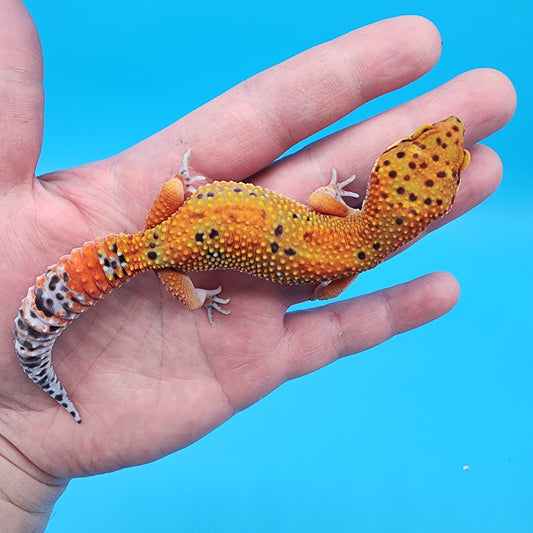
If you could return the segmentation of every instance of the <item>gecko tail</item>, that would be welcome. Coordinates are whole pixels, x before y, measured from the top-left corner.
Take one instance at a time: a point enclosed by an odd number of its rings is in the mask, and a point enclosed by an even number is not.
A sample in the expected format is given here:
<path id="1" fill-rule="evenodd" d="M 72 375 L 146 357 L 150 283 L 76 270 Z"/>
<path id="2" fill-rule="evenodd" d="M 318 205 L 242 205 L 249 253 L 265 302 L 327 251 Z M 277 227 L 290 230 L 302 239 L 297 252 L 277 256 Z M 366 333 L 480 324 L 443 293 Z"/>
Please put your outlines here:
<path id="1" fill-rule="evenodd" d="M 20 363 L 27 376 L 45 392 L 69 412 L 77 423 L 80 424 L 82 420 L 78 411 L 56 374 L 51 361 L 51 353 L 52 343 L 45 355 L 24 357 L 20 355 L 20 344 L 16 334 L 16 338 L 15 343 Z"/>
<path id="2" fill-rule="evenodd" d="M 13 330 L 15 349 L 20 363 L 27 376 L 46 393 L 68 411 L 79 424 L 82 418 L 56 374 L 52 364 L 51 353 L 56 340 L 70 322 L 79 316 L 80 312 L 64 308 L 57 296 L 52 298 L 49 289 L 51 278 L 53 283 L 59 277 L 56 265 L 37 280 L 37 285 L 29 289 L 27 296 L 23 299 L 15 321 L 15 325 Z M 56 312 L 63 316 L 57 316 Z"/>
<path id="3" fill-rule="evenodd" d="M 123 256 L 117 252 L 116 236 L 108 236 L 85 244 L 59 259 L 58 263 L 48 268 L 46 272 L 37 278 L 34 286 L 30 287 L 26 296 L 22 301 L 14 325 L 14 342 L 19 361 L 26 375 L 40 388 L 71 414 L 77 423 L 81 423 L 80 415 L 57 376 L 52 365 L 52 349 L 58 337 L 69 324 L 111 291 L 129 279 L 132 275 Z"/>

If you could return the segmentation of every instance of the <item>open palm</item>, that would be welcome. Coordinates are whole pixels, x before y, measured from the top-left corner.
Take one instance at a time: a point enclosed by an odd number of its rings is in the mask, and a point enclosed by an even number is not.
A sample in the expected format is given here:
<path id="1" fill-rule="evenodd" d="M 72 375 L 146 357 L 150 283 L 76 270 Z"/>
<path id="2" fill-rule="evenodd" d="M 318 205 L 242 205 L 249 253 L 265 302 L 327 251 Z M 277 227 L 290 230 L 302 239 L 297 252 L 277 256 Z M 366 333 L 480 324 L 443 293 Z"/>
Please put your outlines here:
<path id="1" fill-rule="evenodd" d="M 388 20 L 361 29 L 306 52 L 247 81 L 140 144 L 108 160 L 35 178 L 34 172 L 41 145 L 43 96 L 41 55 L 36 31 L 20 2 L 11 0 L 0 3 L 0 160 L 3 313 L 0 319 L 0 433 L 39 473 L 66 479 L 147 462 L 187 445 L 289 379 L 314 370 L 342 356 L 366 349 L 401 331 L 414 328 L 450 310 L 459 295 L 456 281 L 447 274 L 434 274 L 372 295 L 331 304 L 315 310 L 286 314 L 287 307 L 311 297 L 311 287 L 289 288 L 231 272 L 203 274 L 200 286 L 207 288 L 224 287 L 223 296 L 231 298 L 231 316 L 216 316 L 217 328 L 211 328 L 203 311 L 188 312 L 162 288 L 153 273 L 139 276 L 95 307 L 68 328 L 54 347 L 54 367 L 85 420 L 80 426 L 22 374 L 13 349 L 12 322 L 22 297 L 37 275 L 71 249 L 106 232 L 137 232 L 160 185 L 177 171 L 183 152 L 192 148 L 191 171 L 215 179 L 243 179 L 253 176 L 255 182 L 300 201 L 328 180 L 329 169 L 334 165 L 342 176 L 367 176 L 375 158 L 392 142 L 423 124 L 454 114 L 465 120 L 472 160 L 452 212 L 439 225 L 475 206 L 495 189 L 501 176 L 501 165 L 494 151 L 474 143 L 503 126 L 514 110 L 514 91 L 505 76 L 490 70 L 471 71 L 419 98 L 340 132 L 270 166 L 273 161 L 294 144 L 330 124 L 368 100 L 412 81 L 430 68 L 439 56 L 440 38 L 434 27 L 424 19 L 409 17 Z M 362 193 L 366 183 L 361 179 L 357 186 Z"/>

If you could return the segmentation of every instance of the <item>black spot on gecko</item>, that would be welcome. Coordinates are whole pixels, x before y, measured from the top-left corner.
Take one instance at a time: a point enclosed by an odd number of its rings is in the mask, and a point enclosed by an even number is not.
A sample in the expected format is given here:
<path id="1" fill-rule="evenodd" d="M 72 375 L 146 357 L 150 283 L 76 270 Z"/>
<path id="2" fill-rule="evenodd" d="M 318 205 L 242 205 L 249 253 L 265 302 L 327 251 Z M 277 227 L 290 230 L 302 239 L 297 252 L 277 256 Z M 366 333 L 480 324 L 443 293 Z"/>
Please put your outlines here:
<path id="1" fill-rule="evenodd" d="M 446 176 L 446 171 L 440 171 L 436 173 L 437 177 L 441 178 L 445 178 Z"/>
<path id="2" fill-rule="evenodd" d="M 235 187 L 234 186 L 233 191 L 237 193 L 243 192 L 243 189 L 239 187 Z"/>
<path id="3" fill-rule="evenodd" d="M 284 253 L 288 256 L 292 256 L 296 255 L 297 251 L 293 248 L 288 247 L 290 248 L 284 248 Z"/>
<path id="4" fill-rule="evenodd" d="M 398 159 L 404 158 L 405 156 L 405 152 L 401 151 L 396 154 L 396 155 Z"/>
<path id="5" fill-rule="evenodd" d="M 415 163 L 411 161 L 409 164 L 409 168 L 414 169 L 416 168 L 416 164 Z"/>
<path id="6" fill-rule="evenodd" d="M 396 192 L 400 195 L 403 195 L 405 192 L 405 188 L 401 187 L 399 187 Z"/>
<path id="7" fill-rule="evenodd" d="M 439 155 L 435 154 L 432 157 L 433 161 L 437 162 L 437 160 L 438 162 L 440 158 Z"/>
<path id="8" fill-rule="evenodd" d="M 42 388 L 46 384 L 48 380 L 48 376 L 46 376 L 41 379 L 37 381 L 36 380 L 36 384 Z"/>
<path id="9" fill-rule="evenodd" d="M 112 251 L 116 254 L 118 251 L 118 246 L 116 242 L 115 242 L 112 247 Z M 65 278 L 64 277 L 65 281 L 69 281 Z M 67 275 L 65 271 L 65 276 Z"/>
<path id="10" fill-rule="evenodd" d="M 283 226 L 280 224 L 275 228 L 274 233 L 274 234 L 276 238 L 281 238 L 283 234 Z"/>
<path id="11" fill-rule="evenodd" d="M 149 247 L 153 249 L 154 247 L 155 249 L 156 245 L 154 242 L 150 242 L 149 245 Z M 116 263 L 114 260 L 112 263 L 112 267 L 115 268 L 116 268 Z"/>
<path id="12" fill-rule="evenodd" d="M 20 329 L 25 331 L 28 335 L 35 339 L 37 339 L 42 338 L 47 336 L 47 333 L 42 333 L 35 329 L 30 325 L 26 322 L 21 319 L 18 319 L 17 324 Z"/>
<path id="13" fill-rule="evenodd" d="M 203 194 L 202 193 L 198 193 L 196 196 L 196 198 L 200 200 L 201 199 L 203 198 Z"/>
<path id="14" fill-rule="evenodd" d="M 37 309 L 43 313 L 46 317 L 50 317 L 54 316 L 52 312 L 47 308 L 44 301 L 43 302 L 42 294 L 42 290 L 40 291 L 35 293 L 35 305 Z"/>
<path id="15" fill-rule="evenodd" d="M 276 242 L 272 242 L 270 245 L 271 252 L 274 254 L 279 250 L 279 246 Z"/>
<path id="16" fill-rule="evenodd" d="M 214 197 L 215 193 L 214 195 L 214 192 L 210 191 L 206 193 L 206 196 L 210 198 Z"/>
<path id="17" fill-rule="evenodd" d="M 399 225 L 403 224 L 403 218 L 399 217 L 398 217 L 395 222 L 396 222 L 397 225 Z"/>
<path id="18" fill-rule="evenodd" d="M 54 274 L 51 278 L 49 282 L 49 289 L 52 291 L 54 291 L 59 281 L 59 276 L 56 274 Z"/>
<path id="19" fill-rule="evenodd" d="M 293 219 L 297 219 L 299 215 L 296 213 L 292 213 L 292 217 Z"/>
<path id="20" fill-rule="evenodd" d="M 195 238 L 196 242 L 203 242 L 204 234 L 200 232 L 198 233 L 196 233 Z"/>
<path id="21" fill-rule="evenodd" d="M 417 198 L 416 194 L 412 193 L 410 193 L 409 198 L 409 200 L 414 202 L 415 200 L 416 202 Z"/>
<path id="22" fill-rule="evenodd" d="M 22 347 L 28 352 L 34 351 L 35 350 L 40 347 L 40 344 L 36 344 L 35 346 L 30 342 L 27 340 L 18 338 L 18 334 L 17 336 L 18 339 L 17 339 Z"/>
<path id="23" fill-rule="evenodd" d="M 373 244 L 373 249 L 377 251 L 378 250 L 379 250 L 381 245 L 379 244 L 381 243 L 377 242 Z"/>
<path id="24" fill-rule="evenodd" d="M 40 366 L 41 362 L 40 358 L 31 356 L 20 361 L 22 362 L 22 363 L 25 368 L 34 369 Z"/>
<path id="25" fill-rule="evenodd" d="M 147 255 L 148 259 L 153 260 L 155 261 L 157 258 L 157 253 L 154 251 L 149 251 Z"/>
<path id="26" fill-rule="evenodd" d="M 159 236 L 158 236 L 157 232 L 154 232 L 153 234 L 153 238 L 154 240 L 158 240 Z"/>
<path id="27" fill-rule="evenodd" d="M 361 261 L 362 260 L 366 259 L 366 253 L 363 251 L 362 251 L 358 253 L 358 257 Z"/>
<path id="28" fill-rule="evenodd" d="M 253 191 L 249 191 L 249 196 L 257 197 L 256 196 L 258 195 Z"/>
<path id="29" fill-rule="evenodd" d="M 429 197 L 425 199 L 424 202 L 427 205 L 431 205 L 432 202 L 431 197 L 430 199 Z"/>
<path id="30" fill-rule="evenodd" d="M 397 174 L 398 173 L 394 170 L 391 170 L 388 175 L 389 175 L 390 178 L 396 178 Z"/>
<path id="31" fill-rule="evenodd" d="M 209 234 L 209 237 L 212 239 L 214 239 L 218 237 L 219 236 L 219 232 L 215 229 L 212 229 Z"/>

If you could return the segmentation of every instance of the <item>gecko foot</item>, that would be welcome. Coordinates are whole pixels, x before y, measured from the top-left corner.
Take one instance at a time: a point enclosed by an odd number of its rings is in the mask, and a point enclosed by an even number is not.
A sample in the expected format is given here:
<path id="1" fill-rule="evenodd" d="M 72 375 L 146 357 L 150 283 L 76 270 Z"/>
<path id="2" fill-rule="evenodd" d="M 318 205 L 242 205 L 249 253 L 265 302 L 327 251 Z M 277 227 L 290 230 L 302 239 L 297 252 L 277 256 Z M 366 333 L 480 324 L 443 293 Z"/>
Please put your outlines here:
<path id="1" fill-rule="evenodd" d="M 192 194 L 196 192 L 197 188 L 191 184 L 201 181 L 205 181 L 207 178 L 201 175 L 191 176 L 189 169 L 189 160 L 191 155 L 191 151 L 190 149 L 185 152 L 183 157 L 182 164 L 179 170 L 179 174 L 185 178 L 184 182 L 186 190 Z"/>
<path id="2" fill-rule="evenodd" d="M 206 310 L 210 325 L 214 327 L 216 326 L 213 316 L 213 309 L 221 313 L 221 314 L 228 315 L 231 311 L 222 307 L 224 305 L 229 304 L 230 299 L 221 298 L 217 296 L 222 291 L 222 287 L 217 287 L 219 288 L 211 290 L 199 289 L 195 289 L 199 298 L 204 300 L 202 305 Z"/>
<path id="3" fill-rule="evenodd" d="M 342 197 L 348 196 L 356 198 L 359 198 L 359 194 L 349 191 L 345 191 L 344 188 L 355 180 L 356 178 L 355 174 L 343 181 L 339 183 L 336 169 L 332 167 L 331 174 L 331 181 L 327 187 L 329 190 L 331 195 L 337 200 L 342 201 Z"/>
<path id="4" fill-rule="evenodd" d="M 318 189 L 311 194 L 308 199 L 308 205 L 317 211 L 326 214 L 344 217 L 356 211 L 356 210 L 348 206 L 343 199 L 346 195 L 356 198 L 360 197 L 356 192 L 346 191 L 343 188 L 355 180 L 355 175 L 339 183 L 337 177 L 336 169 L 332 168 L 331 179 L 329 184 Z"/>

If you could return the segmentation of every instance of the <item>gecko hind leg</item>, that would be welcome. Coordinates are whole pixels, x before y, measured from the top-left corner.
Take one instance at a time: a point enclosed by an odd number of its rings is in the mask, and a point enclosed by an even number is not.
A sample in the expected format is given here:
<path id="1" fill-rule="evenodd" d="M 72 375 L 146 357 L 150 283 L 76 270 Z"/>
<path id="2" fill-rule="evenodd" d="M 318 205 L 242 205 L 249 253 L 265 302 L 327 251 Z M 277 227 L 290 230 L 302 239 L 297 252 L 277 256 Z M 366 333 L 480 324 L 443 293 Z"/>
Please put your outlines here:
<path id="1" fill-rule="evenodd" d="M 145 223 L 145 229 L 150 229 L 156 226 L 165 220 L 180 208 L 183 204 L 186 193 L 195 193 L 196 189 L 191 183 L 207 180 L 204 176 L 199 175 L 195 176 L 190 176 L 189 167 L 189 161 L 192 150 L 189 150 L 184 154 L 181 166 L 177 174 L 172 178 L 163 184 L 148 213 Z"/>
<path id="2" fill-rule="evenodd" d="M 168 268 L 155 271 L 161 282 L 167 289 L 174 296 L 189 310 L 195 310 L 201 307 L 205 307 L 210 325 L 215 326 L 212 314 L 213 309 L 223 314 L 230 314 L 229 310 L 225 310 L 222 306 L 229 303 L 229 299 L 220 298 L 218 294 L 222 291 L 221 287 L 209 290 L 195 287 L 190 277 L 184 273 Z M 169 217 L 182 206 L 185 198 L 185 192 L 194 193 L 196 189 L 190 184 L 207 179 L 203 176 L 190 176 L 188 165 L 191 152 L 189 149 L 183 156 L 183 161 L 178 174 L 166 182 L 161 188 L 150 209 L 145 222 L 145 229 L 152 229 Z"/>
<path id="3" fill-rule="evenodd" d="M 183 157 L 181 166 L 176 177 L 182 177 L 186 190 L 191 193 L 195 193 L 197 189 L 192 184 L 199 181 L 204 181 L 208 178 L 202 175 L 191 176 L 189 169 L 189 160 L 191 155 L 191 151 L 190 149 L 185 152 Z"/>
<path id="4" fill-rule="evenodd" d="M 221 287 L 210 290 L 195 287 L 189 276 L 181 272 L 166 268 L 157 272 L 160 280 L 167 290 L 175 297 L 190 311 L 205 307 L 209 322 L 214 328 L 213 309 L 225 315 L 230 314 L 230 310 L 221 307 L 231 300 L 218 297 L 222 289 Z"/>

